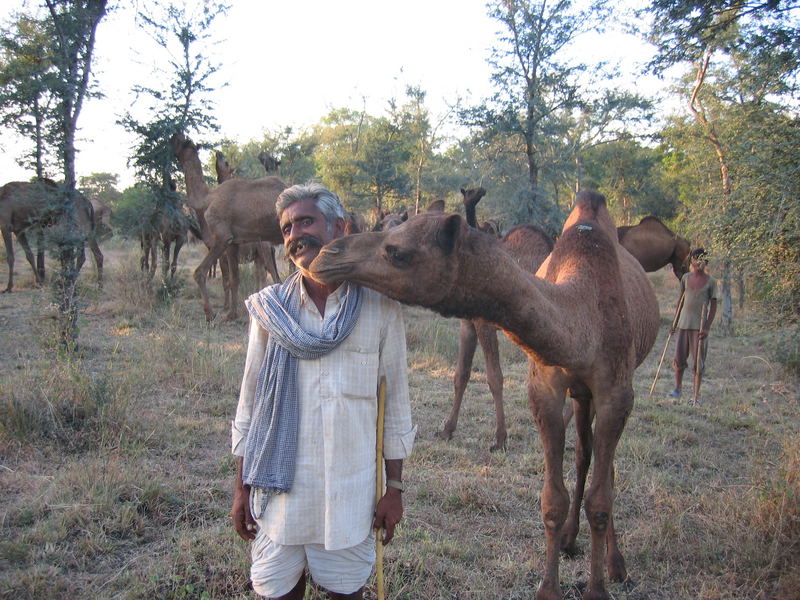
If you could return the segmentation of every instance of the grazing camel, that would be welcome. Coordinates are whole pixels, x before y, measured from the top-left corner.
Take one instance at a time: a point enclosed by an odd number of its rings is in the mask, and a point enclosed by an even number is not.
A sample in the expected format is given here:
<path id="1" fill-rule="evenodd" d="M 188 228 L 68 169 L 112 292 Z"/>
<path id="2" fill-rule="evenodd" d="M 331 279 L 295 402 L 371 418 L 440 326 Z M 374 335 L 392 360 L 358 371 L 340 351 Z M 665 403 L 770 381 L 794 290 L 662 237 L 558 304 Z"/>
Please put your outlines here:
<path id="1" fill-rule="evenodd" d="M 48 178 L 35 182 L 10 182 L 0 188 L 0 226 L 5 246 L 9 271 L 7 286 L 4 293 L 12 292 L 15 259 L 12 234 L 16 236 L 34 273 L 36 286 L 41 285 L 45 278 L 43 229 L 55 224 L 60 216 L 57 210 L 52 207 L 52 200 L 58 190 L 58 184 Z M 83 194 L 78 193 L 75 200 L 76 220 L 82 239 L 79 244 L 77 265 L 79 272 L 85 261 L 85 244 L 88 243 L 93 255 L 97 271 L 98 284 L 102 286 L 103 270 L 103 255 L 97 242 L 95 214 L 92 205 Z M 37 237 L 37 255 L 35 259 L 27 239 L 28 232 L 35 232 Z"/>
<path id="2" fill-rule="evenodd" d="M 187 201 L 195 211 L 201 224 L 204 243 L 209 249 L 206 256 L 194 272 L 194 278 L 200 289 L 202 306 L 207 320 L 213 320 L 215 314 L 211 306 L 206 285 L 209 268 L 228 251 L 228 261 L 222 261 L 223 279 L 229 276 L 230 307 L 225 319 L 233 320 L 238 316 L 239 307 L 238 292 L 239 281 L 238 266 L 240 244 L 263 241 L 273 244 L 283 243 L 275 207 L 277 197 L 287 186 L 279 178 L 270 176 L 254 180 L 231 179 L 210 190 L 204 180 L 196 146 L 180 132 L 171 138 L 173 149 L 184 173 L 187 189 Z"/>
<path id="3" fill-rule="evenodd" d="M 584 505 L 591 532 L 591 559 L 589 584 L 583 594 L 584 600 L 608 600 L 603 565 L 613 581 L 627 578 L 624 560 L 618 549 L 613 524 L 613 461 L 616 447 L 633 406 L 633 373 L 654 344 L 659 324 L 659 309 L 654 291 L 639 262 L 621 248 L 603 196 L 595 192 L 581 192 L 553 250 L 532 278 L 498 242 L 471 229 L 458 214 L 424 214 L 411 218 L 405 224 L 389 230 L 339 238 L 324 247 L 310 267 L 313 278 L 328 284 L 349 281 L 369 287 L 400 301 L 424 306 L 446 316 L 483 320 L 503 330 L 529 357 L 529 403 L 544 449 L 545 475 L 540 500 L 546 536 L 546 560 L 543 577 L 536 594 L 537 600 L 556 600 L 562 597 L 559 585 L 559 552 L 574 548 L 580 506 L 584 498 L 584 484 L 592 455 L 596 458 Z M 576 449 L 577 481 L 572 506 L 563 478 L 565 427 L 562 414 L 567 391 L 573 399 L 577 432 Z"/>
<path id="4" fill-rule="evenodd" d="M 674 273 L 679 280 L 688 270 L 688 260 L 690 252 L 690 245 L 689 241 L 673 232 L 654 216 L 645 216 L 636 226 L 622 226 L 617 228 L 619 242 L 640 262 L 646 272 L 656 271 L 670 263 Z"/>
<path id="5" fill-rule="evenodd" d="M 457 426 L 460 409 L 465 391 L 470 378 L 472 364 L 477 344 L 480 343 L 485 358 L 487 382 L 494 401 L 496 417 L 495 440 L 489 451 L 505 450 L 507 435 L 504 414 L 503 381 L 496 327 L 480 320 L 461 319 L 460 324 L 458 355 L 453 382 L 454 390 L 453 403 L 450 413 L 438 435 L 439 439 L 450 440 Z M 533 225 L 522 225 L 512 229 L 501 239 L 500 244 L 506 251 L 514 257 L 522 268 L 533 274 L 552 250 L 554 241 L 543 230 Z M 477 230 L 475 205 L 486 193 L 483 188 L 461 190 L 464 200 L 467 224 Z"/>

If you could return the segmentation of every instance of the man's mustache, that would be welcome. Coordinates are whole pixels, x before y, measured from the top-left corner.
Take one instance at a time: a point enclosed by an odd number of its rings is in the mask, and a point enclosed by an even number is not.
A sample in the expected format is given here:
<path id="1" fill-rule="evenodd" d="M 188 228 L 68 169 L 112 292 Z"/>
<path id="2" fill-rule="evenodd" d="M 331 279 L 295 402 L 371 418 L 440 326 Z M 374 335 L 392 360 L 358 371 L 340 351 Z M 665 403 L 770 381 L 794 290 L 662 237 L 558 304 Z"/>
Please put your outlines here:
<path id="1" fill-rule="evenodd" d="M 295 240 L 294 240 L 287 245 L 287 250 L 290 256 L 294 255 L 299 250 L 302 248 L 320 248 L 324 245 L 321 240 L 311 235 L 305 235 Z"/>

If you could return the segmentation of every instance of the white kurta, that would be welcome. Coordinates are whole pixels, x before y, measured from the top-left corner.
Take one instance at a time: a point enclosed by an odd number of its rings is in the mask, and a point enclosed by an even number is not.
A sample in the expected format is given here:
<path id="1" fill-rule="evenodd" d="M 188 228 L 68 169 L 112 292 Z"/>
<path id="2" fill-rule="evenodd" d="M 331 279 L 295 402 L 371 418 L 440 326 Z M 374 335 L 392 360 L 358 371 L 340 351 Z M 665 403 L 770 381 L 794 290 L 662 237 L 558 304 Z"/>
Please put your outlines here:
<path id="1" fill-rule="evenodd" d="M 416 431 L 412 424 L 408 390 L 405 333 L 400 304 L 366 288 L 362 290 L 361 313 L 353 331 L 335 350 L 319 360 L 298 360 L 299 427 L 295 477 L 290 493 L 272 496 L 257 523 L 273 541 L 283 545 L 317 543 L 329 550 L 348 548 L 362 542 L 369 534 L 375 505 L 377 396 L 377 384 L 381 375 L 386 375 L 387 385 L 383 452 L 386 459 L 403 459 L 410 455 Z M 235 456 L 243 456 L 250 424 L 257 379 L 266 351 L 268 333 L 251 318 L 248 349 L 236 416 L 232 424 L 232 449 Z M 302 284 L 299 322 L 307 331 L 320 334 L 323 320 Z M 326 300 L 325 315 L 335 314 L 341 301 L 341 287 Z M 260 493 L 254 491 L 253 506 L 261 507 Z"/>

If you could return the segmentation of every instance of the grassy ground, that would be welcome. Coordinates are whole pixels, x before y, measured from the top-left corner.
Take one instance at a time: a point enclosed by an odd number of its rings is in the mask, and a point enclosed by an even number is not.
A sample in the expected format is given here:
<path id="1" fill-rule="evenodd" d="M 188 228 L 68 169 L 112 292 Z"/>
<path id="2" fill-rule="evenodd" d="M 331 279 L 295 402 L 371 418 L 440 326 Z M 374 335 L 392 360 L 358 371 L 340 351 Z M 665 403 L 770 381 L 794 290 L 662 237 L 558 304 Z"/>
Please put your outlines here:
<path id="1" fill-rule="evenodd" d="M 98 291 L 90 263 L 82 275 L 81 347 L 75 356 L 62 356 L 55 346 L 48 292 L 31 289 L 31 272 L 23 260 L 17 262 L 18 290 L 0 299 L 0 598 L 96 599 L 254 598 L 248 583 L 248 546 L 234 534 L 228 519 L 234 463 L 229 451 L 229 423 L 234 413 L 246 342 L 246 321 L 205 325 L 189 267 L 200 261 L 197 246 L 184 251 L 180 286 L 166 291 L 141 280 L 134 245 L 113 239 L 104 245 L 108 265 L 106 287 Z M 647 395 L 664 344 L 678 284 L 667 271 L 651 275 L 662 306 L 662 331 L 649 358 L 636 373 L 637 402 L 617 453 L 617 497 L 615 518 L 631 581 L 609 586 L 613 598 L 632 600 L 788 600 L 800 597 L 800 461 L 798 381 L 783 372 L 767 350 L 773 334 L 753 311 L 737 315 L 737 335 L 726 337 L 714 332 L 700 407 L 669 403 L 664 399 L 672 384 L 668 360 L 653 398 Z M 542 573 L 544 542 L 538 499 L 542 476 L 541 448 L 526 404 L 524 355 L 506 339 L 501 340 L 509 437 L 507 453 L 490 453 L 495 421 L 481 356 L 476 363 L 455 436 L 449 443 L 434 437 L 451 405 L 458 323 L 417 308 L 406 308 L 412 405 L 419 433 L 413 456 L 405 464 L 405 518 L 385 557 L 388 599 L 531 599 Z M 562 561 L 561 574 L 564 598 L 578 598 L 588 576 L 588 537 L 584 520 L 579 541 L 586 554 Z M 221 306 L 220 280 L 210 281 L 216 307 Z M 256 288 L 252 275 L 245 269 L 245 293 Z M 572 463 L 574 433 L 569 432 L 567 462 Z M 568 463 L 567 480 L 571 483 L 575 471 Z M 366 596 L 375 598 L 372 580 Z M 8 275 L 3 261 L 0 282 Z M 312 588 L 309 598 L 323 597 Z"/>

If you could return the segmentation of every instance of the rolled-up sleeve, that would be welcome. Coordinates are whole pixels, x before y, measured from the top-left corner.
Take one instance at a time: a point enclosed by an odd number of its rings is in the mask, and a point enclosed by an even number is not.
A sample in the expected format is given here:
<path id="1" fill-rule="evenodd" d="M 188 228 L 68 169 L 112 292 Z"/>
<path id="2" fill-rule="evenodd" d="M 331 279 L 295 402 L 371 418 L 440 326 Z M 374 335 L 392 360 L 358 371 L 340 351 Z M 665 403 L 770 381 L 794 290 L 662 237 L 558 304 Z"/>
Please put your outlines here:
<path id="1" fill-rule="evenodd" d="M 401 305 L 395 301 L 384 297 L 383 311 L 386 318 L 383 322 L 380 353 L 379 376 L 386 376 L 386 394 L 383 453 L 385 459 L 403 459 L 411 455 L 417 428 L 412 422 L 408 382 L 405 331 Z"/>
<path id="2" fill-rule="evenodd" d="M 232 422 L 232 453 L 237 456 L 244 456 L 247 436 L 250 428 L 251 418 L 258 377 L 265 355 L 268 338 L 268 334 L 251 316 L 250 320 L 248 346 L 244 370 L 235 419 Z"/>

